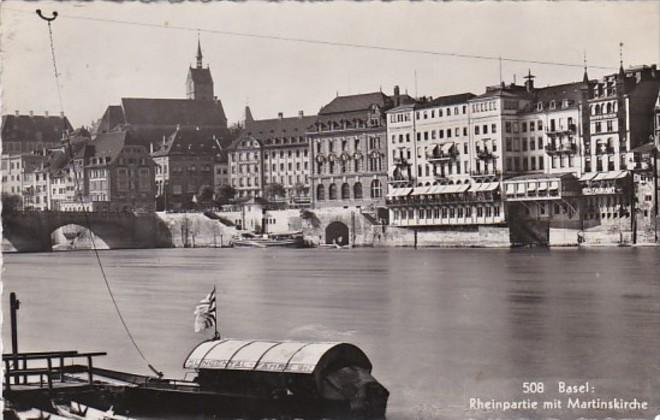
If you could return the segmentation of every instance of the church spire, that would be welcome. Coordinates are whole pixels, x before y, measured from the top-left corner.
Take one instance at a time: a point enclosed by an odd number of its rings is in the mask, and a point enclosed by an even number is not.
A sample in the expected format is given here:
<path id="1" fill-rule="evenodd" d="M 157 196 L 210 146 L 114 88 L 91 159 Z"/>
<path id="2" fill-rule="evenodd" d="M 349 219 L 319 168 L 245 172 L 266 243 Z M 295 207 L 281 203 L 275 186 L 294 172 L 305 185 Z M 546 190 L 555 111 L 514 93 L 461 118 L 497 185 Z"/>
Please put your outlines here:
<path id="1" fill-rule="evenodd" d="M 199 33 L 198 34 L 198 44 L 196 60 L 196 67 L 198 68 L 202 68 L 202 58 L 201 43 Z"/>
<path id="2" fill-rule="evenodd" d="M 623 66 L 623 46 L 624 46 L 623 42 L 621 42 L 619 43 L 619 47 L 620 65 L 619 72 L 618 76 L 623 79 L 625 76 L 625 74 Z"/>

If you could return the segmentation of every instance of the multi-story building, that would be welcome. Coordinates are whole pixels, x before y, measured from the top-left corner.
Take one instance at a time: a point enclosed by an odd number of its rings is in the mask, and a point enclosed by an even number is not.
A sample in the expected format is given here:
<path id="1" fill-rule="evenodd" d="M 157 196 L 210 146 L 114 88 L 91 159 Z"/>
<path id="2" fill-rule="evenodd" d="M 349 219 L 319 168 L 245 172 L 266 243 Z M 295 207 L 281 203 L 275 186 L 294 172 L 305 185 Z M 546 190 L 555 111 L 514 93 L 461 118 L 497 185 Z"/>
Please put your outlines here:
<path id="1" fill-rule="evenodd" d="M 314 207 L 347 206 L 361 207 L 364 211 L 375 211 L 380 208 L 384 208 L 387 183 L 387 150 L 386 111 L 390 108 L 413 102 L 409 95 L 400 95 L 398 87 L 395 87 L 394 95 L 390 97 L 381 92 L 343 96 L 338 96 L 321 109 L 316 120 L 307 133 L 310 140 L 311 178 L 311 185 Z M 386 212 L 382 213 L 381 218 L 386 218 Z"/>
<path id="2" fill-rule="evenodd" d="M 1 166 L 3 193 L 18 195 L 22 197 L 23 208 L 34 208 L 36 203 L 35 173 L 42 165 L 44 161 L 44 156 L 40 154 L 18 154 L 2 155 Z"/>
<path id="3" fill-rule="evenodd" d="M 310 170 L 309 147 L 305 132 L 317 119 L 313 116 L 305 116 L 301 110 L 296 117 L 284 117 L 281 112 L 275 119 L 254 120 L 248 107 L 246 111 L 245 127 L 230 149 L 229 155 L 231 184 L 237 189 L 239 197 L 266 197 L 269 185 L 280 185 L 283 189 L 286 197 L 279 197 L 286 200 L 289 205 L 301 206 L 310 205 Z"/>
<path id="4" fill-rule="evenodd" d="M 2 154 L 21 154 L 26 153 L 31 154 L 36 152 L 41 153 L 45 149 L 59 146 L 62 138 L 65 134 L 73 130 L 72 126 L 65 116 L 51 116 L 46 113 L 43 115 L 36 115 L 32 112 L 27 115 L 22 115 L 17 111 L 15 115 L 4 115 L 2 118 L 1 136 L 2 140 Z"/>
<path id="5" fill-rule="evenodd" d="M 73 194 L 66 193 L 63 200 L 58 200 L 58 211 L 155 211 L 154 163 L 145 146 L 130 131 L 116 131 L 97 135 L 94 140 L 83 145 L 74 155 L 72 160 L 64 169 L 65 185 L 73 182 Z M 58 187 L 57 183 L 51 182 L 52 187 Z"/>
<path id="6" fill-rule="evenodd" d="M 222 154 L 220 145 L 217 139 L 197 130 L 176 129 L 163 143 L 152 148 L 151 155 L 155 163 L 155 182 L 159 209 L 174 209 L 189 208 L 193 206 L 194 198 L 203 187 L 215 188 L 215 177 L 216 163 L 222 162 Z"/>

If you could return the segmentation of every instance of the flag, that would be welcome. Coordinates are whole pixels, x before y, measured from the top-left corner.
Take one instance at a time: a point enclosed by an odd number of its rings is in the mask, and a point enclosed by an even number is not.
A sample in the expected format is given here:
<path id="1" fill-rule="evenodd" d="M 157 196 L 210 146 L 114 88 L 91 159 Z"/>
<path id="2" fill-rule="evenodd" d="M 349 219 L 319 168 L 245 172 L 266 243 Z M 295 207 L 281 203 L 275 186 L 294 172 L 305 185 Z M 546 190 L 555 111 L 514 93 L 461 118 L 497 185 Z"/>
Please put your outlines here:
<path id="1" fill-rule="evenodd" d="M 215 327 L 216 325 L 216 307 L 215 286 L 212 291 L 203 299 L 200 302 L 196 307 L 194 313 L 195 314 L 194 329 L 196 333 L 208 328 Z"/>
<path id="2" fill-rule="evenodd" d="M 198 201 L 197 196 L 195 195 L 193 195 L 192 200 L 192 202 L 196 204 Z"/>

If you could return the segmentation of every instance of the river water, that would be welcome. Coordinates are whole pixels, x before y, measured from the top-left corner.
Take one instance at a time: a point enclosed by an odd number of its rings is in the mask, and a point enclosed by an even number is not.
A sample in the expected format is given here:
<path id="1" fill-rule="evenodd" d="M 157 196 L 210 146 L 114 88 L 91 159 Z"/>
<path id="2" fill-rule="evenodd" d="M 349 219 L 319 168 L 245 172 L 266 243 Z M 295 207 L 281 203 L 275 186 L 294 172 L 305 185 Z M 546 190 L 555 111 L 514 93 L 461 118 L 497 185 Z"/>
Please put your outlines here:
<path id="1" fill-rule="evenodd" d="M 530 395 L 522 393 L 522 382 L 543 382 L 544 398 L 552 396 L 560 381 L 597 384 L 589 397 L 647 399 L 653 408 L 640 413 L 646 417 L 660 413 L 658 395 L 660 372 L 660 249 L 654 248 L 619 248 L 615 249 L 503 250 L 465 249 L 356 249 L 352 250 L 202 249 L 112 250 L 100 254 L 123 315 L 147 358 L 169 377 L 184 377 L 182 363 L 188 351 L 205 336 L 193 332 L 193 308 L 217 284 L 221 334 L 227 337 L 348 341 L 362 347 L 374 364 L 374 376 L 391 391 L 388 419 L 461 418 L 474 415 L 519 418 L 520 412 L 467 412 L 469 398 L 517 400 Z M 19 313 L 19 345 L 21 351 L 54 350 L 108 351 L 102 367 L 149 373 L 120 326 L 91 251 L 38 254 L 4 254 L 3 318 L 8 320 L 7 293 L 15 290 L 22 303 Z M 562 414 L 604 416 L 606 411 L 560 411 Z M 10 343 L 8 327 L 2 330 L 3 343 Z"/>

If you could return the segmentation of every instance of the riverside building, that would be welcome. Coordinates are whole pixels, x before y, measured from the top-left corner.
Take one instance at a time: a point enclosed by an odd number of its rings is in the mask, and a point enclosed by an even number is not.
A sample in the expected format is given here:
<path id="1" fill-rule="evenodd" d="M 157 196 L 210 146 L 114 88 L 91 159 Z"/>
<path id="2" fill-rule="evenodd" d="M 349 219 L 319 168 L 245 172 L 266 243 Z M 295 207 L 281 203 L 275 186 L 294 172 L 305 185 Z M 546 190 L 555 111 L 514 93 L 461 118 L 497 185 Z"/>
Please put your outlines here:
<path id="1" fill-rule="evenodd" d="M 633 223 L 632 179 L 629 170 L 630 151 L 652 139 L 654 118 L 658 118 L 654 105 L 658 98 L 659 77 L 655 66 L 637 66 L 624 70 L 621 65 L 620 72 L 591 81 L 585 73 L 582 81 L 537 88 L 530 72 L 524 85 L 506 84 L 490 87 L 480 96 L 455 95 L 420 101 L 413 105 L 393 108 L 388 113 L 388 159 L 390 165 L 388 203 L 391 224 L 401 226 L 429 226 L 509 223 L 510 227 L 522 226 L 523 232 L 514 232 L 511 237 L 519 236 L 539 242 L 548 241 L 550 228 L 580 230 L 601 230 L 613 225 L 630 230 Z M 441 107 L 441 103 L 456 100 L 457 104 Z M 464 115 L 462 101 L 468 106 Z M 448 138 L 448 128 L 453 136 Z"/>
<path id="2" fill-rule="evenodd" d="M 316 120 L 307 133 L 310 140 L 311 178 L 311 188 L 313 192 L 313 202 L 315 207 L 354 207 L 386 219 L 386 211 L 378 211 L 384 209 L 387 184 L 387 161 L 388 157 L 386 111 L 391 108 L 413 102 L 409 95 L 401 95 L 397 86 L 393 95 L 389 96 L 381 92 L 342 96 L 338 96 L 321 109 Z"/>
<path id="3" fill-rule="evenodd" d="M 246 108 L 245 126 L 241 133 L 228 149 L 229 173 L 231 185 L 236 189 L 238 198 L 251 197 L 266 197 L 272 188 L 277 184 L 285 194 L 281 197 L 267 197 L 271 200 L 284 200 L 288 206 L 307 207 L 311 204 L 310 189 L 310 165 L 309 146 L 305 131 L 316 121 L 316 116 L 305 116 L 301 110 L 295 117 L 284 117 L 283 113 L 279 113 L 277 118 L 256 120 L 252 116 L 250 109 Z"/>

